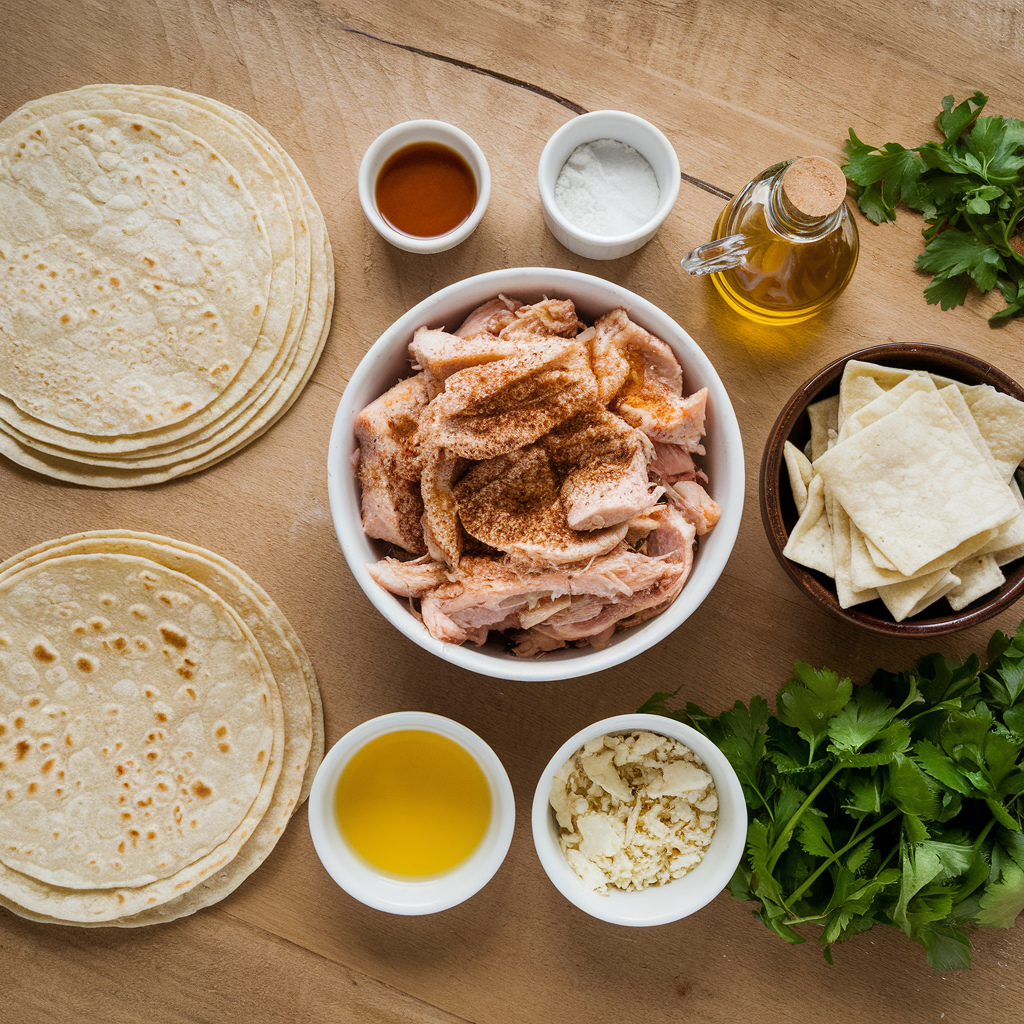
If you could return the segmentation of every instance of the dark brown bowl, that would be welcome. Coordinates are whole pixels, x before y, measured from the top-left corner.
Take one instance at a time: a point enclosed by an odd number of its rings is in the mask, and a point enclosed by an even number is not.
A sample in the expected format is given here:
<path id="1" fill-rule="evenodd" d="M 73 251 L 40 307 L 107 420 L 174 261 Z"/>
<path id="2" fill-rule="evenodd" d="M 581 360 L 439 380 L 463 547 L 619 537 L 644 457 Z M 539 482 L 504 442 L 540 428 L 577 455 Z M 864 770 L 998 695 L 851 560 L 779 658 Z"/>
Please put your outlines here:
<path id="1" fill-rule="evenodd" d="M 1024 558 L 1002 567 L 1007 582 L 957 613 L 942 598 L 919 616 L 896 623 L 880 599 L 847 609 L 841 608 L 832 579 L 787 559 L 782 553 L 798 515 L 791 494 L 784 459 L 784 442 L 789 440 L 802 450 L 810 435 L 807 405 L 838 393 L 841 376 L 848 360 L 855 359 L 903 369 L 918 369 L 936 373 L 969 385 L 988 384 L 1024 403 L 1024 389 L 1008 375 L 975 356 L 946 347 L 920 344 L 891 344 L 863 349 L 838 359 L 813 376 L 794 393 L 781 412 L 766 442 L 760 469 L 759 493 L 762 521 L 774 555 L 796 585 L 834 617 L 889 636 L 920 637 L 954 632 L 977 624 L 1007 608 L 1024 593 Z"/>

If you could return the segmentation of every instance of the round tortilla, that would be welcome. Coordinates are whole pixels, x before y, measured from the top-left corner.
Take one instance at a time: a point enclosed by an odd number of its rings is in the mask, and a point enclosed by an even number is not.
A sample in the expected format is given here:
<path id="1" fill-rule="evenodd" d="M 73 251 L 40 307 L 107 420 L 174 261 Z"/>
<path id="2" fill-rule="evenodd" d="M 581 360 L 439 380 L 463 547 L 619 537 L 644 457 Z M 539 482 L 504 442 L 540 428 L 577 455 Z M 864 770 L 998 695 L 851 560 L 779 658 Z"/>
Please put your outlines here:
<path id="1" fill-rule="evenodd" d="M 224 844 L 245 820 L 259 821 L 277 781 L 280 759 L 271 756 L 284 740 L 280 696 L 263 654 L 240 618 L 208 588 L 148 560 L 126 555 L 82 554 L 50 558 L 6 576 L 0 587 L 0 711 L 5 727 L 0 746 L 5 813 L 0 821 L 0 863 L 47 884 L 81 890 L 135 887 L 173 876 Z"/>
<path id="2" fill-rule="evenodd" d="M 76 106 L 96 110 L 116 105 L 182 125 L 224 153 L 250 189 L 267 222 L 274 267 L 266 325 L 242 374 L 207 408 L 181 423 L 115 438 L 62 430 L 25 414 L 0 396 L 0 451 L 18 464 L 52 477 L 89 486 L 112 487 L 148 485 L 204 469 L 239 450 L 276 422 L 290 407 L 309 378 L 326 341 L 334 295 L 332 254 L 322 215 L 296 165 L 266 131 L 243 113 L 204 97 L 160 87 L 100 85 L 34 100 L 8 119 L 37 117 Z M 292 244 L 289 250 L 282 227 L 289 228 Z M 292 303 L 285 302 L 291 283 Z"/>
<path id="3" fill-rule="evenodd" d="M 94 891 L 85 898 L 79 893 L 53 889 L 10 871 L 0 871 L 0 904 L 31 920 L 96 927 L 136 927 L 178 919 L 219 901 L 235 889 L 271 852 L 296 806 L 306 798 L 324 749 L 323 720 L 318 688 L 311 663 L 290 624 L 267 594 L 239 568 L 217 554 L 170 538 L 119 531 L 96 531 L 42 543 L 0 564 L 0 587 L 11 574 L 50 558 L 77 552 L 127 553 L 145 557 L 207 585 L 239 613 L 265 652 L 282 697 L 285 733 L 284 764 L 270 803 L 252 834 L 233 858 L 197 865 L 192 886 L 166 900 L 166 886 L 146 886 L 133 890 Z"/>
<path id="4" fill-rule="evenodd" d="M 240 176 L 209 144 L 179 126 L 134 113 L 76 110 L 32 120 L 14 114 L 0 125 L 0 246 L 5 266 L 0 307 L 0 391 L 13 405 L 8 414 L 20 424 L 42 423 L 55 430 L 109 436 L 150 430 L 186 420 L 211 404 L 241 372 L 255 346 L 265 318 L 271 282 L 271 256 L 264 222 Z"/>

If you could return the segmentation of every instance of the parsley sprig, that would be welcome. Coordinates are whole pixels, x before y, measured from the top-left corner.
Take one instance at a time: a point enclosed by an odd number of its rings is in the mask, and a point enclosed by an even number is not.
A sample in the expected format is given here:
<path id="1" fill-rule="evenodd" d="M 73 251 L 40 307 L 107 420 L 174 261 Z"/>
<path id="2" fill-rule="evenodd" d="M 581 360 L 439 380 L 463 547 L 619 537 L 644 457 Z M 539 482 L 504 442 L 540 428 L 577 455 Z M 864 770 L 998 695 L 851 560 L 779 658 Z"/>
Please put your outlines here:
<path id="1" fill-rule="evenodd" d="M 760 903 L 754 915 L 790 944 L 804 942 L 799 926 L 817 924 L 826 958 L 832 963 L 831 945 L 881 923 L 897 927 L 925 948 L 929 964 L 941 971 L 970 965 L 969 930 L 975 926 L 1012 927 L 1024 904 L 1024 622 L 1013 638 L 996 631 L 988 647 L 985 668 L 975 654 L 961 664 L 934 653 L 921 659 L 913 670 L 901 673 L 878 670 L 868 684 L 856 687 L 833 671 L 796 663 L 793 677 L 777 695 L 774 716 L 762 696 L 712 717 L 693 703 L 673 712 L 666 707 L 673 694 L 655 693 L 639 711 L 667 715 L 696 727 L 722 749 L 739 776 L 749 810 L 747 851 L 730 884 L 734 897 Z"/>
<path id="2" fill-rule="evenodd" d="M 978 91 L 957 105 L 953 96 L 946 96 L 935 124 L 945 137 L 943 142 L 930 141 L 911 149 L 892 142 L 878 149 L 862 142 L 851 128 L 845 148 L 849 160 L 842 170 L 858 188 L 858 207 L 875 224 L 895 220 L 895 208 L 900 202 L 924 215 L 926 247 L 916 260 L 917 267 L 934 275 L 924 292 L 927 302 L 948 309 L 964 303 L 971 281 L 983 293 L 998 287 L 1007 305 L 988 320 L 992 327 L 1024 314 L 1024 122 L 1013 117 L 979 117 L 988 97 Z"/>

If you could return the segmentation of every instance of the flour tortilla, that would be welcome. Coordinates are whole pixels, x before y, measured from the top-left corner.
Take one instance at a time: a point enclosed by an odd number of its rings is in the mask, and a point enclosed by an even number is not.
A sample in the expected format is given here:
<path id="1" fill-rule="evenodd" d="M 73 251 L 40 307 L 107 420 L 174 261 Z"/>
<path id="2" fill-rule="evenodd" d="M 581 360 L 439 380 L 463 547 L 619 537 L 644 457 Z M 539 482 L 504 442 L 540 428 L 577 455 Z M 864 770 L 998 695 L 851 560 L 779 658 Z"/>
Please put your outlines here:
<path id="1" fill-rule="evenodd" d="M 17 423 L 106 436 L 145 431 L 183 421 L 210 405 L 242 371 L 254 349 L 265 319 L 271 283 L 271 257 L 265 224 L 238 172 L 207 143 L 179 126 L 133 113 L 105 110 L 69 111 L 34 120 L 15 114 L 0 125 L 0 247 L 6 264 L 0 313 L 0 393 L 11 402 L 3 412 Z"/>
<path id="2" fill-rule="evenodd" d="M 253 371 L 202 413 L 176 427 L 151 431 L 147 434 L 113 438 L 55 432 L 37 421 L 4 421 L 0 404 L 0 452 L 27 468 L 64 480 L 99 487 L 143 486 L 198 471 L 234 453 L 272 426 L 290 407 L 309 378 L 327 339 L 334 296 L 333 259 L 323 217 L 299 170 L 284 150 L 253 119 L 216 101 L 177 90 L 135 86 L 94 86 L 34 101 L 22 109 L 29 117 L 71 105 L 97 106 L 119 104 L 178 121 L 231 154 L 262 205 L 266 219 L 291 226 L 294 242 L 294 296 L 287 318 L 287 331 L 275 349 L 272 337 L 281 332 L 269 330 L 260 336 L 260 363 L 253 363 Z M 274 315 L 279 324 L 286 302 L 273 300 L 287 289 L 288 260 L 275 261 L 275 287 L 268 316 Z M 271 361 L 254 383 L 249 384 L 269 352 Z M 282 241 L 279 231 L 274 250 L 276 259 Z"/>
<path id="3" fill-rule="evenodd" d="M 87 920 L 71 922 L 85 927 L 136 927 L 178 919 L 224 898 L 258 867 L 272 850 L 297 802 L 304 801 L 323 752 L 324 738 L 319 693 L 311 663 L 286 619 L 264 591 L 236 566 L 216 554 L 180 541 L 149 534 L 130 534 L 119 531 L 97 531 L 41 544 L 0 565 L 0 584 L 13 569 L 47 557 L 47 551 L 100 550 L 146 552 L 154 559 L 205 582 L 237 609 L 260 642 L 279 681 L 284 705 L 287 757 L 273 799 L 252 836 L 234 858 L 207 874 L 192 888 L 157 906 L 111 920 Z M 50 914 L 28 909 L 4 897 L 0 888 L 0 903 L 24 917 L 47 923 L 69 923 L 59 916 L 60 903 L 52 892 L 39 894 L 48 901 L 35 905 L 52 909 Z M 293 732 L 308 720 L 312 728 L 312 744 L 304 776 L 288 768 L 299 749 Z M 296 675 L 292 652 L 298 656 L 300 672 Z"/>
<path id="4" fill-rule="evenodd" d="M 255 137 L 231 124 L 222 116 L 186 100 L 187 94 L 166 96 L 135 87 L 103 85 L 84 88 L 35 100 L 21 109 L 33 117 L 75 106 L 91 109 L 112 107 L 149 115 L 185 127 L 214 146 L 242 175 L 263 215 L 275 264 L 269 313 L 258 343 L 256 366 L 263 373 L 254 384 L 251 373 L 238 383 L 209 411 L 173 428 L 147 434 L 106 438 L 79 436 L 69 439 L 57 434 L 28 429 L 29 441 L 41 442 L 44 451 L 57 457 L 88 453 L 97 457 L 124 452 L 143 452 L 153 454 L 186 444 L 192 446 L 210 434 L 209 420 L 218 423 L 226 416 L 234 418 L 261 394 L 293 356 L 306 315 L 310 274 L 310 243 L 301 197 L 284 164 Z M 27 441 L 14 432 L 15 439 Z"/>
<path id="5" fill-rule="evenodd" d="M 0 610 L 6 642 L 2 696 L 8 727 L 5 785 L 14 798 L 1 822 L 4 866 L 47 885 L 82 891 L 152 887 L 189 871 L 213 850 L 235 853 L 266 809 L 279 775 L 284 723 L 280 697 L 265 658 L 245 625 L 211 590 L 155 563 L 131 556 L 86 554 L 51 558 L 7 575 L 0 586 Z"/>

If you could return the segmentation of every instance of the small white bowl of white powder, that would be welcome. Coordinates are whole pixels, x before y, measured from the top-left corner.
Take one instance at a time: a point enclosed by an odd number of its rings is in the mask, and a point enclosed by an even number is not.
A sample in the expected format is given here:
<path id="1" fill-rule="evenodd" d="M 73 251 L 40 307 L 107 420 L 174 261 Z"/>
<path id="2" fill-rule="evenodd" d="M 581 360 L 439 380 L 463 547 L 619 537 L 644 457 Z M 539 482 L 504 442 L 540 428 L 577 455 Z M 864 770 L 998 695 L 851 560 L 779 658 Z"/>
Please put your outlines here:
<path id="1" fill-rule="evenodd" d="M 635 251 L 652 238 L 676 202 L 680 185 L 680 167 L 675 151 L 663 133 L 644 119 L 626 112 L 606 110 L 583 114 L 559 128 L 544 146 L 538 169 L 538 181 L 545 221 L 556 239 L 576 254 L 593 259 L 616 259 Z"/>
<path id="2" fill-rule="evenodd" d="M 747 829 L 746 805 L 737 775 L 719 748 L 696 729 L 662 716 L 631 714 L 603 720 L 572 736 L 555 754 L 537 782 L 532 811 L 533 836 L 538 856 L 551 882 L 571 903 L 596 918 L 623 926 L 650 926 L 672 922 L 694 913 L 716 897 L 728 883 L 743 853 Z"/>

